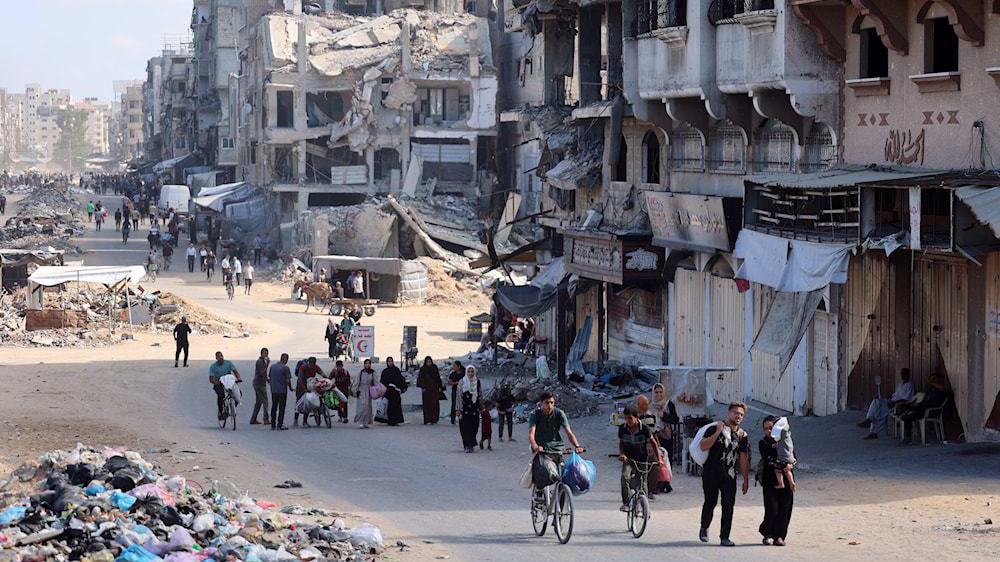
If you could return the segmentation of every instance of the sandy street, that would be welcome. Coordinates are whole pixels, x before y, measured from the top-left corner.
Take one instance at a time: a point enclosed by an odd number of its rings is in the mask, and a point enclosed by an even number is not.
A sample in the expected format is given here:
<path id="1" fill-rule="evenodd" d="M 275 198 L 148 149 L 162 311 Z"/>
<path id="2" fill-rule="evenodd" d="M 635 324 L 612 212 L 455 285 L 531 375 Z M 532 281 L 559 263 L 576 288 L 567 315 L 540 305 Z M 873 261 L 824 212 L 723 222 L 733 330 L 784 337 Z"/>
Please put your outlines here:
<path id="1" fill-rule="evenodd" d="M 168 451 L 144 456 L 201 483 L 225 477 L 253 494 L 279 502 L 323 506 L 367 518 L 382 526 L 390 545 L 401 539 L 414 550 L 389 557 L 402 560 L 578 560 L 646 559 L 845 560 L 929 559 L 948 560 L 988 560 L 1000 550 L 1000 447 L 987 445 L 939 445 L 903 447 L 888 439 L 863 443 L 855 411 L 827 418 L 794 418 L 792 422 L 802 465 L 788 548 L 762 547 L 756 529 L 762 513 L 760 488 L 738 498 L 733 535 L 740 548 L 729 550 L 717 547 L 718 512 L 708 546 L 696 540 L 701 499 L 700 481 L 675 469 L 674 493 L 656 498 L 649 530 L 640 541 L 629 537 L 618 504 L 618 465 L 606 455 L 616 450 L 615 435 L 604 415 L 572 422 L 600 473 L 597 490 L 576 498 L 576 528 L 571 544 L 559 547 L 552 535 L 533 537 L 528 512 L 528 494 L 516 484 L 528 460 L 525 425 L 515 427 L 516 444 L 494 442 L 494 451 L 463 455 L 457 429 L 446 421 L 432 427 L 421 425 L 416 388 L 403 396 L 408 424 L 362 431 L 351 425 L 276 433 L 247 424 L 253 396 L 241 406 L 238 431 L 218 430 L 214 418 L 214 395 L 205 377 L 213 352 L 221 349 L 247 377 L 260 346 L 269 347 L 273 357 L 286 351 L 295 359 L 315 354 L 328 369 L 323 331 L 327 318 L 290 299 L 287 289 L 258 282 L 249 298 L 240 291 L 230 303 L 219 280 L 209 286 L 199 272 L 188 274 L 180 251 L 172 269 L 159 277 L 154 286 L 178 293 L 228 319 L 244 322 L 255 331 L 251 338 L 192 336 L 192 367 L 174 369 L 170 333 L 139 334 L 134 341 L 103 349 L 0 348 L 0 461 L 4 472 L 41 451 L 83 443 Z M 477 312 L 456 306 L 381 307 L 374 317 L 378 357 L 397 356 L 403 325 L 418 325 L 420 354 L 438 358 L 467 353 L 475 344 L 462 340 L 466 317 Z M 124 247 L 111 227 L 80 240 L 88 265 L 143 263 L 147 248 L 144 228 Z M 288 478 L 303 481 L 304 489 L 288 492 L 272 487 Z M 747 422 L 754 450 L 760 435 L 757 411 Z"/>

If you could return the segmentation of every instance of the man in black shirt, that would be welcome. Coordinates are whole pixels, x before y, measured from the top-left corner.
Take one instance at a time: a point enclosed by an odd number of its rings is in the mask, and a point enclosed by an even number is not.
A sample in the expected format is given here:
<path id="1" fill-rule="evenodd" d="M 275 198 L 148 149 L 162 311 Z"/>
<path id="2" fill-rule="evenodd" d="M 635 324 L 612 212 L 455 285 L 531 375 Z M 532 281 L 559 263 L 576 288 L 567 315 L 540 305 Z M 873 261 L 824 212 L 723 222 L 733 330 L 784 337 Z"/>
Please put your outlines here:
<path id="1" fill-rule="evenodd" d="M 260 355 L 255 364 L 255 373 L 253 381 L 253 386 L 255 393 L 255 403 L 249 423 L 253 425 L 259 424 L 258 418 L 258 414 L 263 408 L 263 423 L 266 425 L 271 423 L 269 417 L 269 408 L 267 392 L 268 374 L 270 363 L 269 352 L 267 348 L 261 348 Z"/>
<path id="2" fill-rule="evenodd" d="M 175 368 L 178 368 L 178 360 L 182 350 L 184 354 L 183 366 L 188 367 L 189 344 L 188 337 L 192 331 L 187 322 L 186 317 L 182 317 L 180 321 L 175 327 L 173 331 L 173 335 L 176 344 L 175 357 Z"/>
<path id="3" fill-rule="evenodd" d="M 715 507 L 721 493 L 722 513 L 720 536 L 722 546 L 736 546 L 729 538 L 730 534 L 737 487 L 737 469 L 743 477 L 742 493 L 747 494 L 749 487 L 749 458 L 748 435 L 740 426 L 746 411 L 746 405 L 740 402 L 734 402 L 729 405 L 727 419 L 719 422 L 706 431 L 700 443 L 700 449 L 710 452 L 703 467 L 703 488 L 704 496 L 699 537 L 702 542 L 708 542 L 708 528 L 711 523 Z"/>

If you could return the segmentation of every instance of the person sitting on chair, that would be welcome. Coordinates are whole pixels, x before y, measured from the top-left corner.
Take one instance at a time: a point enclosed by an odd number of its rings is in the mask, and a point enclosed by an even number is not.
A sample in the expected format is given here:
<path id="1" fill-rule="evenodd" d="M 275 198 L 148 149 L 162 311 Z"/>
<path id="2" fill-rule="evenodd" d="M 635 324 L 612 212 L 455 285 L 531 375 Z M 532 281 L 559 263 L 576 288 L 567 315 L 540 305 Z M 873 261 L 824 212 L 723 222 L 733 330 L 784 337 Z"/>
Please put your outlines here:
<path id="1" fill-rule="evenodd" d="M 912 400 L 914 396 L 914 387 L 912 383 L 909 368 L 903 368 L 900 372 L 901 383 L 888 400 L 878 397 L 874 398 L 869 406 L 865 419 L 858 423 L 859 427 L 869 426 L 869 434 L 863 438 L 869 440 L 878 438 L 878 433 L 884 428 L 890 413 L 899 406 Z"/>
<path id="2" fill-rule="evenodd" d="M 923 418 L 928 410 L 942 407 L 948 398 L 948 392 L 942 376 L 936 373 L 929 376 L 929 387 L 922 400 L 907 402 L 899 405 L 897 411 L 904 422 L 903 444 L 908 444 L 912 442 L 912 428 L 913 422 Z"/>

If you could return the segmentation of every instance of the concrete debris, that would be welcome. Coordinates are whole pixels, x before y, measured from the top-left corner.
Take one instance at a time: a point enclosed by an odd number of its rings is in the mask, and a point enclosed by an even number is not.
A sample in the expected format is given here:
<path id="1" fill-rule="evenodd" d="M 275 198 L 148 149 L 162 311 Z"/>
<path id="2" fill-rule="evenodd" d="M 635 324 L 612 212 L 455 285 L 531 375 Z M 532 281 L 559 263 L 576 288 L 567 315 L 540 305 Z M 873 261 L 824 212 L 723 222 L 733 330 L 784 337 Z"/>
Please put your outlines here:
<path id="1" fill-rule="evenodd" d="M 103 347 L 132 338 L 120 324 L 128 322 L 128 314 L 124 297 L 120 294 L 116 300 L 104 287 L 84 283 L 58 292 L 45 291 L 42 310 L 27 310 L 26 287 L 0 296 L 0 345 L 59 347 Z M 227 322 L 201 307 L 170 293 L 145 293 L 141 289 L 131 295 L 133 330 L 154 331 L 164 328 L 170 329 L 185 315 L 196 334 L 238 334 L 240 338 L 249 331 L 243 324 Z"/>
<path id="2" fill-rule="evenodd" d="M 182 477 L 163 475 L 137 452 L 111 448 L 97 450 L 78 444 L 74 450 L 48 452 L 19 470 L 33 475 L 18 488 L 25 491 L 19 495 L 7 490 L 0 515 L 0 548 L 2 560 L 82 560 L 91 562 L 121 560 L 141 561 L 236 560 L 314 560 L 347 561 L 371 560 L 385 548 L 381 530 L 367 523 L 350 528 L 331 510 L 290 506 L 279 509 L 275 503 L 250 497 L 227 480 L 204 487 Z"/>
<path id="3" fill-rule="evenodd" d="M 40 249 L 48 247 L 74 253 L 81 253 L 80 249 L 69 242 L 69 237 L 82 235 L 84 230 L 83 215 L 78 201 L 63 188 L 51 185 L 32 188 L 22 200 L 18 202 L 16 214 L 8 220 L 0 229 L 0 241 L 4 248 L 19 249 Z"/>

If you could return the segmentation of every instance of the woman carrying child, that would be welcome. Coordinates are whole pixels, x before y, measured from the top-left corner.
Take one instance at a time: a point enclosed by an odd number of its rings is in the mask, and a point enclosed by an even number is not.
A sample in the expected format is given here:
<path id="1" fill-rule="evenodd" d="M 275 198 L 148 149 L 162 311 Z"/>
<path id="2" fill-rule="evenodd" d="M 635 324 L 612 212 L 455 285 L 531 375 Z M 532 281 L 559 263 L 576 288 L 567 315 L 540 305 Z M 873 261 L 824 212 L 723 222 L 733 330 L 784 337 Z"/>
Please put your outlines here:
<path id="1" fill-rule="evenodd" d="M 773 416 L 767 416 L 763 422 L 764 436 L 759 443 L 760 459 L 757 468 L 757 477 L 762 485 L 764 508 L 764 517 L 759 529 L 765 545 L 784 546 L 793 507 L 794 491 L 792 485 L 781 485 L 778 476 L 786 467 L 786 463 L 779 460 L 778 443 L 771 435 L 774 424 L 779 420 Z"/>

